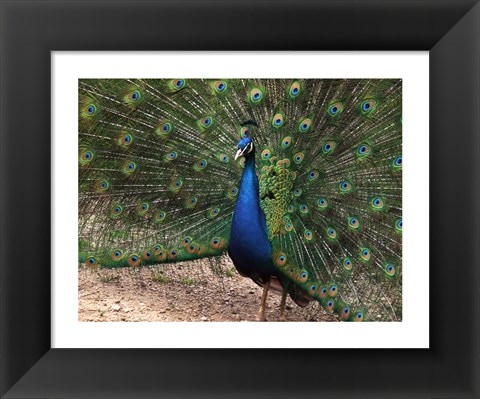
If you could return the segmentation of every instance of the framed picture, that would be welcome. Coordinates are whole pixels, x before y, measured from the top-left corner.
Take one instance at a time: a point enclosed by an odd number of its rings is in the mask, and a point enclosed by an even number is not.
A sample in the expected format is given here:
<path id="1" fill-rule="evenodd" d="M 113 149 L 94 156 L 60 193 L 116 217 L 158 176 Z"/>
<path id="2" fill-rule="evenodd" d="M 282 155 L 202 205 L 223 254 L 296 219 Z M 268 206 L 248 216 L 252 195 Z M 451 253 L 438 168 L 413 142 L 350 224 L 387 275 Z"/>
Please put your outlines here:
<path id="1" fill-rule="evenodd" d="M 478 191 L 475 184 L 478 180 L 479 6 L 476 2 L 340 2 L 269 3 L 143 2 L 128 4 L 114 1 L 89 4 L 65 1 L 53 3 L 3 3 L 2 58 L 2 396 L 7 397 L 98 397 L 107 392 L 121 397 L 203 397 L 412 396 L 477 397 L 478 309 Z M 190 297 L 168 301 L 155 311 L 158 321 L 194 321 L 190 323 L 125 323 L 142 314 L 124 302 L 88 283 L 121 277 L 123 263 L 133 284 L 146 284 L 139 267 L 155 255 L 160 263 L 220 254 L 228 244 L 233 264 L 210 265 L 209 273 L 227 275 L 239 272 L 267 288 L 276 281 L 287 296 L 287 323 L 203 323 L 207 321 L 252 321 L 251 303 L 259 303 L 262 288 L 247 288 L 256 299 L 241 302 L 246 309 L 227 303 L 234 316 L 196 313 L 190 302 L 203 302 L 204 308 L 218 305 L 195 294 L 200 272 L 170 275 L 167 269 L 148 269 L 148 277 L 168 294 L 173 277 Z M 197 161 L 216 166 L 216 176 L 243 176 L 256 145 L 261 205 L 270 234 L 274 263 L 282 271 L 271 281 L 247 269 L 232 244 L 229 224 L 220 223 L 207 227 L 216 234 L 202 242 L 205 213 L 217 211 L 229 217 L 238 193 L 224 192 Z M 157 197 L 140 190 L 138 169 L 163 181 L 167 175 L 181 186 Z M 291 192 L 277 224 L 274 187 L 284 182 Z M 312 193 L 339 206 L 340 211 L 329 210 L 329 222 L 339 220 L 339 227 L 324 222 L 322 205 L 311 202 Z M 160 155 L 147 159 L 128 145 L 154 143 Z M 81 313 L 83 294 L 94 295 L 95 316 Z M 321 268 L 309 268 L 303 258 L 338 265 L 323 276 Z M 320 313 L 302 313 L 293 305 L 314 299 Z M 210 128 L 208 152 L 201 135 L 196 146 L 188 144 L 191 130 L 206 134 Z M 170 225 L 162 224 L 163 241 L 150 235 L 169 213 L 175 217 Z M 305 323 L 292 321 L 366 320 L 374 323 Z M 324 198 L 310 183 L 318 178 L 325 179 Z M 231 136 L 213 134 L 215 122 L 233 132 Z M 107 196 L 104 191 L 114 185 L 131 193 Z M 172 141 L 160 127 L 176 128 L 177 136 Z M 285 317 L 285 301 L 275 298 L 281 317 Z M 304 124 L 313 147 L 309 148 L 300 130 Z M 267 307 L 267 320 L 276 319 L 278 310 Z M 409 221 L 403 237 L 398 233 L 404 216 Z M 371 234 L 387 226 L 392 228 L 374 240 Z M 402 192 L 401 156 L 409 160 L 404 171 Z M 197 182 L 201 182 L 202 193 L 189 195 Z M 235 158 L 227 167 L 222 166 L 221 156 Z M 172 166 L 182 154 L 186 167 Z M 390 254 L 382 257 L 373 249 L 382 247 Z M 107 266 L 105 275 L 88 267 Z M 265 317 L 265 294 L 260 309 L 260 319 Z M 368 271 L 352 270 L 347 260 Z M 142 242 L 141 248 L 133 250 L 130 242 Z M 376 133 L 360 134 L 364 125 Z M 359 206 L 364 199 L 369 207 L 364 213 Z M 376 172 L 363 182 L 356 177 Z M 340 156 L 335 162 L 332 153 L 336 146 Z M 305 244 L 305 254 L 292 250 Z M 179 175 L 189 169 L 195 178 Z M 227 183 L 225 190 L 243 189 Z M 302 156 L 311 168 L 302 169 Z M 105 136 L 114 144 L 105 148 Z M 99 280 L 87 280 L 96 271 Z M 297 101 L 303 94 L 313 100 Z"/>

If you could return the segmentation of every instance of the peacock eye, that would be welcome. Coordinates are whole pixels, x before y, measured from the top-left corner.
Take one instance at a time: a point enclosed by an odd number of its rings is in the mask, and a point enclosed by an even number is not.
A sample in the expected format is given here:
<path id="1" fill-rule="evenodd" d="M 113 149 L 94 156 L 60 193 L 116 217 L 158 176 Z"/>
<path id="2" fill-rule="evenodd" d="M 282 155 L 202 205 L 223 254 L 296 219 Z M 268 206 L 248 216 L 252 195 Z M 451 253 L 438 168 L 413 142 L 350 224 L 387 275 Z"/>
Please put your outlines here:
<path id="1" fill-rule="evenodd" d="M 325 151 L 331 150 L 330 149 L 331 147 L 329 143 L 326 143 L 324 146 Z"/>
<path id="2" fill-rule="evenodd" d="M 276 128 L 277 128 L 283 125 L 284 119 L 283 115 L 280 113 L 278 113 L 274 115 L 272 119 L 272 126 Z"/>
<path id="3" fill-rule="evenodd" d="M 362 154 L 366 152 L 366 148 L 365 146 L 361 146 L 359 149 L 359 152 Z"/>
<path id="4" fill-rule="evenodd" d="M 262 90 L 259 88 L 254 88 L 249 92 L 248 96 L 250 101 L 255 104 L 260 102 L 262 99 L 264 94 Z"/>
<path id="5" fill-rule="evenodd" d="M 364 114 L 368 113 L 374 109 L 376 105 L 376 100 L 374 99 L 367 99 L 361 103 L 361 110 Z"/>
<path id="6" fill-rule="evenodd" d="M 222 92 L 226 89 L 227 85 L 226 82 L 222 81 L 216 81 L 214 84 L 214 88 L 217 93 L 221 93 Z"/>
<path id="7" fill-rule="evenodd" d="M 308 179 L 311 181 L 312 181 L 318 178 L 319 174 L 319 172 L 315 170 L 311 171 L 310 171 L 308 175 Z"/>
<path id="8" fill-rule="evenodd" d="M 177 79 L 174 83 L 174 84 L 176 88 L 179 88 L 183 87 L 184 83 L 184 80 L 182 79 Z"/>
<path id="9" fill-rule="evenodd" d="M 139 92 L 135 90 L 135 91 L 132 92 L 130 96 L 130 99 L 134 101 L 138 100 L 140 96 Z"/>
<path id="10" fill-rule="evenodd" d="M 87 107 L 87 114 L 89 115 L 93 115 L 95 113 L 96 107 L 92 104 L 88 106 Z"/>

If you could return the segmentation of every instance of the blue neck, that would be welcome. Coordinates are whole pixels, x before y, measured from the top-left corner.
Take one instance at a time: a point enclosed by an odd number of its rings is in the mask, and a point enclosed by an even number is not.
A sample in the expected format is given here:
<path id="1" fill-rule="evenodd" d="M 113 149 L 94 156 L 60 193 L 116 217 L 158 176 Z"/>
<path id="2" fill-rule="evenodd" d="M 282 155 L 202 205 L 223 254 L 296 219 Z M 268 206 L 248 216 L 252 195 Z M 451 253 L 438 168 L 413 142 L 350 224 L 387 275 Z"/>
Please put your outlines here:
<path id="1" fill-rule="evenodd" d="M 255 155 L 254 154 L 246 158 L 241 180 L 240 185 L 239 193 L 235 207 L 234 214 L 234 219 L 236 213 L 241 211 L 241 209 L 248 209 L 248 213 L 250 213 L 249 219 L 257 218 L 261 211 L 259 197 L 259 184 L 255 169 Z"/>
<path id="2" fill-rule="evenodd" d="M 265 215 L 260 206 L 259 189 L 259 183 L 255 169 L 255 156 L 253 151 L 246 159 L 232 222 L 230 242 L 230 255 L 237 269 L 242 270 L 247 273 L 256 273 L 269 276 L 275 273 L 271 261 L 271 244 L 268 237 Z"/>

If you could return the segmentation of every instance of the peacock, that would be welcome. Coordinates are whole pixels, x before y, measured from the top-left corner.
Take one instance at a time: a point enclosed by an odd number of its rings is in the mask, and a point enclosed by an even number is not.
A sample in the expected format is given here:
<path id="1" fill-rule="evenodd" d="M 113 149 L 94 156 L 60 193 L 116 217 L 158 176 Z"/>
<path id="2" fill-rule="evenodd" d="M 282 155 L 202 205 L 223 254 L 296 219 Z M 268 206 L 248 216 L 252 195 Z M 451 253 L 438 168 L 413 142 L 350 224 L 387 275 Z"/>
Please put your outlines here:
<path id="1" fill-rule="evenodd" d="M 193 79 L 173 78 L 169 79 L 80 79 L 78 83 L 79 191 L 79 262 L 88 266 L 113 268 L 160 264 L 204 258 L 211 259 L 227 253 L 239 273 L 264 288 L 258 318 L 263 321 L 268 290 L 281 294 L 280 319 L 285 317 L 285 301 L 288 296 L 300 307 L 317 300 L 327 313 L 335 313 L 340 321 L 402 321 L 402 79 Z"/>

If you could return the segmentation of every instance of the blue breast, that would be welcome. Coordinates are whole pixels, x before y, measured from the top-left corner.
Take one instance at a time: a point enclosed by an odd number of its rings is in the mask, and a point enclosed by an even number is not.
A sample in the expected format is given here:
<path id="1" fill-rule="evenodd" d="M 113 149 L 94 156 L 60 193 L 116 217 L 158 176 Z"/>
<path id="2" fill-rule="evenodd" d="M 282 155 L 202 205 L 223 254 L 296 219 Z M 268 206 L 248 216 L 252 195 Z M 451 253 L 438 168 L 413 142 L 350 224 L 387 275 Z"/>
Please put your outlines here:
<path id="1" fill-rule="evenodd" d="M 244 171 L 243 172 L 238 196 L 234 211 L 231 230 L 229 250 L 229 254 L 235 266 L 241 274 L 252 276 L 262 276 L 266 278 L 276 274 L 271 258 L 272 249 L 269 241 L 265 215 L 260 207 L 258 179 L 255 172 L 255 163 L 254 154 L 246 159 Z"/>

